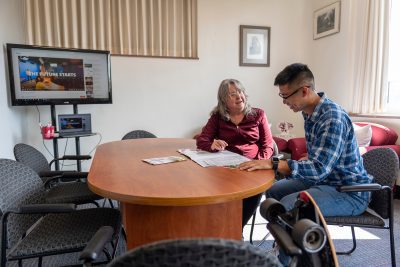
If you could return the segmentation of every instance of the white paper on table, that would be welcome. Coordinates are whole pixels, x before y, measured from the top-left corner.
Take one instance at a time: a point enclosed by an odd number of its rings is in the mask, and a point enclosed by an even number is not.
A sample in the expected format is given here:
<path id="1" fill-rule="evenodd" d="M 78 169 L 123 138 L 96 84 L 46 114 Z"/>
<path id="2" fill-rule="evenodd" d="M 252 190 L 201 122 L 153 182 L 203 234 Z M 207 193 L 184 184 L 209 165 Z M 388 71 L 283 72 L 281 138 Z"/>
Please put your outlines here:
<path id="1" fill-rule="evenodd" d="M 224 166 L 235 167 L 244 162 L 251 160 L 243 156 L 230 151 L 225 150 L 217 152 L 212 153 L 207 151 L 191 149 L 179 149 L 178 152 L 188 157 L 203 167 L 218 166 Z"/>

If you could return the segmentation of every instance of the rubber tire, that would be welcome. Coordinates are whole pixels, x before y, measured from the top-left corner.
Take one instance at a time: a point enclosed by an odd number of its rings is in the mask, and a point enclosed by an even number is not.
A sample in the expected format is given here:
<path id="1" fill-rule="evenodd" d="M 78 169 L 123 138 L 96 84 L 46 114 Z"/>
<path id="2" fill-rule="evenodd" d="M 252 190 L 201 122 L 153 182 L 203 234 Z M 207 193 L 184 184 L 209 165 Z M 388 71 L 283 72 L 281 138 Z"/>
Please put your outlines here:
<path id="1" fill-rule="evenodd" d="M 316 253 L 323 249 L 325 245 L 327 240 L 325 231 L 323 227 L 309 219 L 302 219 L 297 221 L 294 226 L 292 232 L 292 237 L 295 243 L 303 250 L 308 253 Z"/>
<path id="2" fill-rule="evenodd" d="M 277 216 L 286 213 L 286 210 L 282 203 L 281 203 L 275 199 L 271 198 L 268 198 L 261 204 L 260 209 L 260 214 L 269 222 L 277 222 L 278 219 Z"/>

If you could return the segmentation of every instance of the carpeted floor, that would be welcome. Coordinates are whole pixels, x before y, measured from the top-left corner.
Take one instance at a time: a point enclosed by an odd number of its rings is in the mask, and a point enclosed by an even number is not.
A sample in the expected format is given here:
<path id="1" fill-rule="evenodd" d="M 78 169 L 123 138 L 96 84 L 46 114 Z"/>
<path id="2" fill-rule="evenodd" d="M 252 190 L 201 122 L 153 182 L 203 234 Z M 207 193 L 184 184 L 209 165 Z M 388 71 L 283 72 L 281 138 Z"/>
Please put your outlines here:
<path id="1" fill-rule="evenodd" d="M 376 267 L 391 266 L 390 251 L 389 234 L 389 230 L 373 229 L 368 229 L 356 228 L 357 244 L 357 248 L 350 256 L 338 255 L 339 266 L 361 266 Z M 346 227 L 342 227 L 330 226 L 330 233 L 335 245 L 335 249 L 338 251 L 348 250 L 352 245 L 350 228 Z M 395 218 L 394 222 L 397 266 L 400 266 L 400 200 L 395 200 L 394 206 L 395 214 Z M 60 263 L 65 264 L 71 264 L 76 263 L 77 255 L 67 254 L 61 257 L 45 257 L 43 266 L 60 266 Z M 256 218 L 256 225 L 253 237 L 254 245 L 258 245 L 267 232 L 265 220 L 258 214 Z M 267 252 L 271 250 L 274 239 L 270 236 L 262 243 L 260 247 Z M 244 228 L 244 240 L 249 243 L 250 224 Z M 121 254 L 126 250 L 123 238 L 119 244 L 117 255 Z M 28 260 L 24 261 L 24 266 L 37 266 L 37 261 L 36 260 Z M 12 262 L 8 266 L 17 266 L 17 262 Z"/>
<path id="2" fill-rule="evenodd" d="M 389 230 L 379 229 L 356 228 L 357 244 L 357 248 L 350 256 L 344 255 L 339 255 L 338 258 L 340 266 L 369 266 L 374 267 L 391 266 L 389 232 Z M 350 249 L 352 245 L 351 236 L 351 232 L 349 227 L 342 227 L 330 226 L 329 229 L 337 251 L 344 251 Z M 396 262 L 397 266 L 400 266 L 400 200 L 395 200 L 394 210 L 395 216 L 394 224 L 396 255 Z M 267 232 L 265 222 L 259 214 L 256 218 L 256 224 L 254 235 L 253 234 L 254 245 L 258 245 Z M 268 237 L 266 241 L 259 246 L 267 251 L 271 249 L 273 241 L 272 237 Z M 247 225 L 244 232 L 245 241 L 249 240 L 250 225 Z"/>

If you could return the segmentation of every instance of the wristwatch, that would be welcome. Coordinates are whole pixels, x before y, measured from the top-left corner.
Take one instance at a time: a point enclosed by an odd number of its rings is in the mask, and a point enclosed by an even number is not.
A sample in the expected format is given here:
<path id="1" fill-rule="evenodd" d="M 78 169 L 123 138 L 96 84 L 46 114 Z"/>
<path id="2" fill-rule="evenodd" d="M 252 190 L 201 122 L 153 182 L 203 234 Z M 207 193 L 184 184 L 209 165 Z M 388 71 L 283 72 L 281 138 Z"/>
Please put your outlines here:
<path id="1" fill-rule="evenodd" d="M 281 158 L 277 156 L 273 156 L 272 159 L 272 161 L 273 169 L 275 173 L 275 177 L 278 177 L 278 167 L 280 159 Z"/>
<path id="2" fill-rule="evenodd" d="M 280 160 L 280 158 L 276 156 L 273 156 L 272 158 L 273 170 L 276 171 L 277 171 L 279 162 Z"/>

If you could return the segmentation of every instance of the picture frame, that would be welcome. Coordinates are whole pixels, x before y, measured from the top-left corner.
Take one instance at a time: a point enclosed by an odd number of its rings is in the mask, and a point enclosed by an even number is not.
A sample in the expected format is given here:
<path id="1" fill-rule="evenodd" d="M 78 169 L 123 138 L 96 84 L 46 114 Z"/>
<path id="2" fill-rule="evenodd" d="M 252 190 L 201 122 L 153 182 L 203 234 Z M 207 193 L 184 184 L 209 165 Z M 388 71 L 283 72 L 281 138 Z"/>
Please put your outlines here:
<path id="1" fill-rule="evenodd" d="M 247 66 L 266 67 L 270 67 L 270 40 L 271 28 L 269 27 L 260 26 L 240 25 L 239 48 L 239 66 Z"/>
<path id="2" fill-rule="evenodd" d="M 314 25 L 313 36 L 314 40 L 330 35 L 340 32 L 340 1 L 331 4 L 315 11 L 314 12 Z"/>

